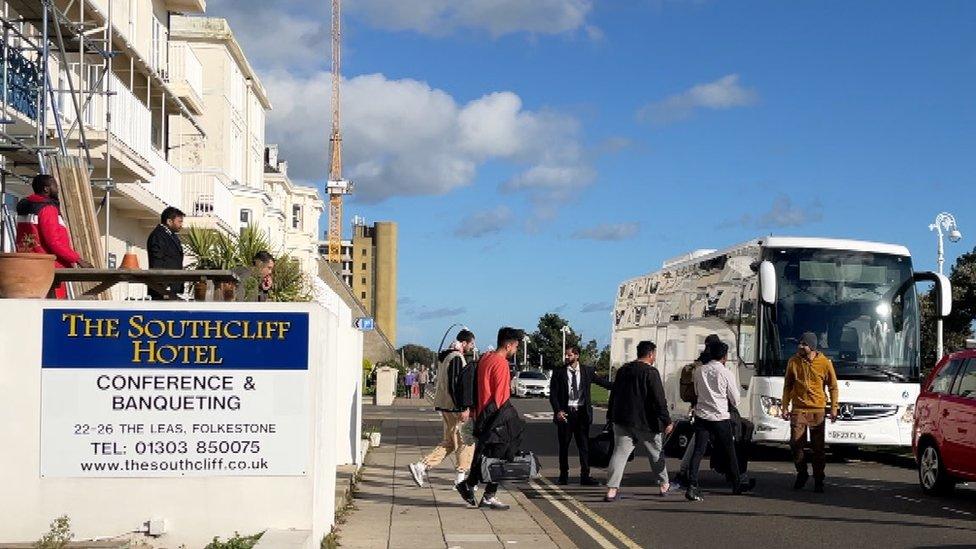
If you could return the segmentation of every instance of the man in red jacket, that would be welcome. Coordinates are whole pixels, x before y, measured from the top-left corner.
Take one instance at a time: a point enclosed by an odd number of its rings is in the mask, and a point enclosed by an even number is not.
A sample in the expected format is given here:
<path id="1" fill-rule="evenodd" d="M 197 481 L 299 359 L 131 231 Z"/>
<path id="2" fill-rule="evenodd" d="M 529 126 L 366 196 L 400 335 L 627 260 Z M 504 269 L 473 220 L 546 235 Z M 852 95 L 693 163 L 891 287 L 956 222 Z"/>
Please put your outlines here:
<path id="1" fill-rule="evenodd" d="M 81 258 L 79 254 L 73 250 L 67 226 L 60 213 L 59 190 L 56 179 L 52 175 L 40 174 L 33 178 L 32 183 L 33 194 L 17 203 L 17 233 L 16 238 L 17 250 L 23 252 L 55 255 L 55 268 L 66 268 L 77 267 L 90 268 L 91 264 Z M 57 299 L 66 299 L 67 293 L 64 283 L 52 289 Z"/>
<path id="2" fill-rule="evenodd" d="M 477 398 L 475 404 L 473 417 L 477 420 L 492 403 L 498 410 L 510 400 L 510 381 L 509 358 L 514 356 L 524 335 L 524 331 L 509 327 L 502 327 L 498 333 L 496 350 L 485 354 L 478 363 L 476 372 Z M 465 501 L 472 506 L 476 505 L 474 489 L 482 482 L 481 462 L 486 452 L 481 440 L 475 443 L 474 455 L 467 479 L 456 484 L 455 488 Z M 481 503 L 476 506 L 497 510 L 507 510 L 510 506 L 498 500 L 496 496 L 498 483 L 487 482 Z"/>

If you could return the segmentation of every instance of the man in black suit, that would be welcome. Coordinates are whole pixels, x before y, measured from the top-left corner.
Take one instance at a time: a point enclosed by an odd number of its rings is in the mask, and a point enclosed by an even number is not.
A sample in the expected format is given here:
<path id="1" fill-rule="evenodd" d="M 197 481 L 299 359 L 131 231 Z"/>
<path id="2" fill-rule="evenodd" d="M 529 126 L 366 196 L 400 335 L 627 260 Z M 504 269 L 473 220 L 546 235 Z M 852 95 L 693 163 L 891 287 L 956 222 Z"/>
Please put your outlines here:
<path id="1" fill-rule="evenodd" d="M 560 472 L 558 483 L 562 485 L 568 484 L 568 452 L 570 441 L 575 439 L 579 454 L 581 474 L 580 483 L 585 486 L 594 486 L 600 484 L 589 476 L 588 449 L 589 429 L 593 419 L 592 401 L 590 395 L 590 384 L 595 383 L 607 389 L 611 387 L 610 381 L 596 374 L 595 368 L 579 364 L 580 350 L 577 345 L 568 345 L 566 351 L 564 365 L 553 370 L 550 382 L 550 403 L 554 414 L 559 446 L 559 462 Z"/>
<path id="2" fill-rule="evenodd" d="M 147 246 L 149 269 L 182 269 L 184 256 L 183 246 L 178 235 L 182 228 L 185 214 L 175 207 L 166 207 L 161 214 L 161 222 L 148 237 Z M 151 289 L 147 292 L 153 300 L 160 300 L 167 298 Z"/>

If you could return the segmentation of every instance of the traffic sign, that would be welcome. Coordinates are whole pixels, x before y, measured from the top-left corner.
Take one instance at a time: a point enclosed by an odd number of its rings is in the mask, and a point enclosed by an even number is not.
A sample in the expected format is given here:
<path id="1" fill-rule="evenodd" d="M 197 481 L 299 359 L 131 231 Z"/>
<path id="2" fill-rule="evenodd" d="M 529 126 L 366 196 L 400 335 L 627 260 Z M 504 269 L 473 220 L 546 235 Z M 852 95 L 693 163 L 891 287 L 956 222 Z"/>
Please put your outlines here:
<path id="1" fill-rule="evenodd" d="M 365 331 L 369 331 L 374 330 L 375 326 L 375 320 L 371 317 L 360 317 L 355 319 L 354 326 L 358 329 Z"/>

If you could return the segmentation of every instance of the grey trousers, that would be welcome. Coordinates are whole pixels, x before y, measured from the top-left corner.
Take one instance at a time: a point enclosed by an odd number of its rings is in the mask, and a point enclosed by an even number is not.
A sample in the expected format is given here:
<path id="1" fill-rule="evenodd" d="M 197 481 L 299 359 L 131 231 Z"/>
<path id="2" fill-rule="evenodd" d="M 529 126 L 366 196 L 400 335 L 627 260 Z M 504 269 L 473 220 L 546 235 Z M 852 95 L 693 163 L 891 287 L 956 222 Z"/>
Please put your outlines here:
<path id="1" fill-rule="evenodd" d="M 613 426 L 614 430 L 614 452 L 610 461 L 608 474 L 609 478 L 607 484 L 608 488 L 619 488 L 629 456 L 637 444 L 642 445 L 648 453 L 651 470 L 658 485 L 668 484 L 668 477 L 663 449 L 663 434 L 636 430 L 615 423 Z"/>

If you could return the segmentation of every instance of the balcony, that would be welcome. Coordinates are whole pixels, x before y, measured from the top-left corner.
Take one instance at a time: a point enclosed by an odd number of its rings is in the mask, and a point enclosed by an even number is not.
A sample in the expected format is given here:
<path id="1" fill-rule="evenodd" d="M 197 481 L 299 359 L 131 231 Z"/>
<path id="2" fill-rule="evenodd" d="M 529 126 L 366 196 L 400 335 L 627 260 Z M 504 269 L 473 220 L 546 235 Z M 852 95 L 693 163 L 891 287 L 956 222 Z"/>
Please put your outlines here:
<path id="1" fill-rule="evenodd" d="M 154 150 L 149 159 L 154 171 L 154 176 L 151 183 L 139 183 L 143 188 L 168 206 L 175 205 L 179 207 L 182 203 L 183 189 L 181 172 L 157 153 Z"/>
<path id="2" fill-rule="evenodd" d="M 201 62 L 189 44 L 180 42 L 169 42 L 169 72 L 167 81 L 172 87 L 176 95 L 182 99 L 189 110 L 195 115 L 201 115 L 204 109 L 203 96 L 203 70 Z"/>
<path id="3" fill-rule="evenodd" d="M 235 232 L 238 222 L 233 196 L 227 185 L 214 173 L 183 173 L 182 204 L 181 208 L 193 225 L 223 230 L 227 232 Z"/>
<path id="4" fill-rule="evenodd" d="M 8 81 L 7 86 L 6 103 L 30 119 L 37 121 L 37 94 L 40 84 L 40 72 L 36 63 L 29 60 L 15 48 L 5 48 L 4 44 L 0 41 L 0 55 L 7 59 L 6 68 Z"/>

